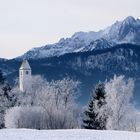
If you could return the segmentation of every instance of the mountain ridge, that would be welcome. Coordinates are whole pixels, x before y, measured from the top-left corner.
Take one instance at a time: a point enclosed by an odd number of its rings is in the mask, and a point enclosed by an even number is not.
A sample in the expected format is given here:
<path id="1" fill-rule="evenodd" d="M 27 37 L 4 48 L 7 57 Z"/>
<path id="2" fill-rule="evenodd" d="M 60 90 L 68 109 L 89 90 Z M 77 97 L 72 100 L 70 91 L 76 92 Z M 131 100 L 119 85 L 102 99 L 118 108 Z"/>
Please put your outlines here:
<path id="1" fill-rule="evenodd" d="M 64 55 L 45 58 L 37 59 L 33 59 L 29 60 L 30 65 L 32 69 L 32 74 L 35 75 L 41 75 L 49 81 L 62 79 L 66 77 L 69 77 L 76 80 L 80 81 L 81 85 L 81 95 L 79 99 L 79 101 L 82 105 L 86 103 L 88 101 L 89 95 L 94 86 L 100 81 L 104 81 L 111 78 L 115 75 L 123 75 L 127 78 L 131 78 L 136 79 L 136 89 L 134 95 L 136 97 L 135 100 L 139 102 L 140 97 L 139 93 L 140 75 L 140 45 L 124 44 L 119 44 L 119 45 L 109 48 L 102 49 L 89 51 L 85 52 L 77 52 L 65 54 Z M 14 80 L 12 79 L 17 79 L 19 74 L 19 68 L 21 64 L 22 60 L 14 59 L 1 63 L 0 68 L 8 75 L 5 75 L 9 81 L 14 84 Z"/>
<path id="2" fill-rule="evenodd" d="M 128 39 L 127 34 L 129 37 L 131 30 L 134 34 L 133 36 L 139 32 L 139 20 L 135 19 L 133 21 L 132 17 L 128 17 L 124 23 L 120 22 L 115 23 L 115 25 L 111 26 L 104 30 L 104 34 L 110 34 L 114 32 L 116 28 L 118 28 L 125 31 L 123 36 L 121 31 L 115 32 L 114 37 L 120 41 L 121 37 L 121 42 L 115 43 L 111 40 L 110 42 L 107 38 L 101 38 L 94 40 L 90 39 L 86 33 L 81 32 L 70 37 L 72 38 L 62 39 L 57 43 L 46 47 L 46 46 L 39 48 L 35 48 L 31 50 L 25 55 L 25 59 L 29 59 L 29 62 L 32 68 L 32 75 L 41 75 L 49 81 L 54 80 L 59 80 L 68 77 L 77 80 L 81 82 L 81 96 L 79 100 L 80 104 L 84 104 L 88 101 L 89 95 L 93 88 L 99 81 L 103 81 L 103 82 L 107 79 L 111 79 L 115 75 L 123 75 L 127 78 L 132 78 L 136 80 L 136 86 L 135 90 L 134 95 L 135 100 L 139 103 L 140 95 L 139 96 L 140 84 L 140 46 L 139 41 L 135 40 L 134 39 L 135 43 L 131 42 L 132 37 L 128 40 L 128 44 L 125 40 L 123 44 L 122 40 Z M 4 73 L 8 81 L 14 84 L 14 79 L 17 79 L 19 72 L 19 68 L 24 57 L 20 57 L 22 58 L 17 58 L 10 60 L 5 61 L 1 61 L 0 68 Z M 86 40 L 86 36 L 89 40 L 85 43 L 84 39 Z M 96 32 L 90 32 L 90 35 L 94 34 Z M 128 27 L 129 32 L 125 32 Z M 46 58 L 46 52 L 49 55 Z M 132 27 L 129 26 L 132 24 Z M 136 29 L 133 31 L 132 29 Z"/>
<path id="3" fill-rule="evenodd" d="M 90 51 L 94 49 L 102 49 L 112 47 L 118 44 L 130 43 L 133 44 L 139 45 L 140 43 L 140 37 L 139 39 L 140 33 L 140 20 L 135 18 L 131 16 L 130 16 L 121 21 L 117 21 L 112 25 L 103 30 L 100 30 L 97 32 L 92 31 L 88 32 L 78 32 L 73 35 L 72 36 L 72 37 L 64 39 L 65 38 L 60 39 L 58 43 L 47 45 L 42 47 L 34 48 L 30 50 L 23 55 L 17 58 L 20 59 L 36 59 L 48 57 L 59 56 L 68 53 L 77 52 Z"/>

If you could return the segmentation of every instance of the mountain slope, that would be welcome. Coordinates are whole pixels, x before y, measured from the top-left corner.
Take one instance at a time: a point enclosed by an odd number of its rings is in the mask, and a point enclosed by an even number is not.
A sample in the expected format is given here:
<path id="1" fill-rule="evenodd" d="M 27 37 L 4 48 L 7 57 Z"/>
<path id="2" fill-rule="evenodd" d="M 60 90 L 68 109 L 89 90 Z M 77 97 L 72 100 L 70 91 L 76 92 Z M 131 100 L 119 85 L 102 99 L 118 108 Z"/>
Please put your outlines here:
<path id="1" fill-rule="evenodd" d="M 65 39 L 61 39 L 58 43 L 50 45 L 45 46 L 40 48 L 35 48 L 29 51 L 22 56 L 18 58 L 11 60 L 5 60 L 0 61 L 0 67 L 6 75 L 8 80 L 13 84 L 14 79 L 18 77 L 19 69 L 21 62 L 23 58 L 30 59 L 29 61 L 31 65 L 32 69 L 33 75 L 39 74 L 44 76 L 49 81 L 53 80 L 62 79 L 67 76 L 74 79 L 81 81 L 81 96 L 78 101 L 83 105 L 87 103 L 91 91 L 94 86 L 100 81 L 104 81 L 111 78 L 115 75 L 124 75 L 128 78 L 131 77 L 136 80 L 134 98 L 140 104 L 140 93 L 139 95 L 140 87 L 140 40 L 139 36 L 140 28 L 140 20 L 132 17 L 128 17 L 123 21 L 117 22 L 111 26 L 104 30 L 97 32 L 90 32 L 86 33 L 84 32 L 80 32 L 75 34 L 70 38 Z"/>
<path id="2" fill-rule="evenodd" d="M 108 28 L 103 31 L 104 37 L 108 40 L 110 40 L 116 43 L 127 43 L 140 44 L 140 37 L 139 39 L 140 31 L 140 20 L 134 18 L 130 16 L 128 17 L 123 21 L 121 22 L 118 21 L 114 24 Z"/>
<path id="3" fill-rule="evenodd" d="M 135 79 L 136 79 L 136 84 L 135 93 L 134 95 L 137 102 L 139 102 L 140 96 L 139 92 L 140 88 L 139 84 L 140 72 L 140 45 L 124 44 L 120 44 L 122 45 L 118 45 L 111 48 L 102 49 L 98 49 L 90 51 L 82 52 L 71 53 L 59 56 L 52 57 L 39 59 L 33 59 L 29 60 L 29 62 L 31 66 L 33 75 L 40 74 L 38 75 L 43 75 L 46 79 L 50 81 L 53 80 L 62 79 L 67 76 L 74 79 L 79 80 L 81 83 L 81 95 L 79 99 L 79 102 L 83 105 L 87 103 L 90 95 L 90 92 L 99 81 L 104 81 L 113 77 L 115 75 L 113 74 L 120 75 L 125 75 L 127 79 L 128 78 L 131 77 Z M 7 77 L 11 82 L 15 81 L 13 79 L 17 78 L 19 73 L 18 71 L 21 64 L 21 61 L 17 60 L 18 59 L 14 59 L 12 60 L 7 61 L 2 65 L 5 65 L 11 68 L 9 69 L 14 71 L 7 75 Z M 7 70 L 6 68 L 5 71 Z"/>
<path id="4" fill-rule="evenodd" d="M 111 26 L 105 29 L 106 30 L 101 30 L 98 32 L 80 32 L 76 33 L 70 38 L 62 39 L 57 43 L 37 48 L 32 49 L 23 55 L 18 58 L 22 59 L 38 59 L 48 57 L 59 56 L 68 53 L 79 52 L 90 51 L 96 49 L 100 49 L 109 48 L 114 46 L 118 44 L 127 43 L 129 43 L 139 45 L 140 43 L 140 20 L 132 17 L 128 17 L 122 21 L 118 21 Z"/>

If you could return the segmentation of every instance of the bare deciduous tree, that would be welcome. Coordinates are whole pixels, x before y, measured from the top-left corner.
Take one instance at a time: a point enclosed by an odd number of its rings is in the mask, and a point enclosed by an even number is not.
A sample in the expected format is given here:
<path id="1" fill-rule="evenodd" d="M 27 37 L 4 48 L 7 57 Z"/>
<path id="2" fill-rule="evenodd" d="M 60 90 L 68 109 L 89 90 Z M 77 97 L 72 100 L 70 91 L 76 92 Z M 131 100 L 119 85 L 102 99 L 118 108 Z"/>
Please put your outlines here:
<path id="1" fill-rule="evenodd" d="M 27 114 L 31 113 L 32 118 L 34 116 L 37 115 L 36 111 L 38 111 L 34 108 L 42 109 L 40 111 L 44 110 L 43 111 L 42 116 L 40 123 L 43 125 L 40 125 L 40 129 L 58 129 L 77 128 L 78 126 L 78 106 L 76 102 L 76 99 L 79 92 L 78 93 L 78 88 L 79 82 L 73 80 L 69 78 L 65 78 L 62 80 L 55 81 L 49 82 L 47 81 L 43 78 L 39 76 L 34 76 L 32 80 L 33 82 L 32 89 L 27 92 L 23 93 L 19 93 L 21 92 L 16 87 L 13 91 L 17 96 L 17 106 L 20 106 L 20 108 L 12 109 L 7 112 L 6 118 L 6 125 L 7 127 L 11 126 L 7 124 L 10 122 L 8 121 L 7 120 L 12 113 L 12 115 L 16 114 L 16 110 L 18 114 L 23 113 L 26 117 L 26 122 L 27 124 L 28 123 L 28 119 L 27 119 L 29 116 L 29 121 L 30 123 L 30 116 L 26 115 Z M 17 119 L 19 123 L 23 121 L 24 119 L 22 116 L 21 119 Z M 32 111 L 30 112 L 30 110 L 26 107 L 30 107 Z M 22 108 L 23 106 L 23 112 L 22 110 L 21 112 Z M 27 126 L 25 123 L 25 127 L 27 127 Z M 34 125 L 32 127 L 36 128 Z M 13 125 L 16 126 L 18 125 Z"/>

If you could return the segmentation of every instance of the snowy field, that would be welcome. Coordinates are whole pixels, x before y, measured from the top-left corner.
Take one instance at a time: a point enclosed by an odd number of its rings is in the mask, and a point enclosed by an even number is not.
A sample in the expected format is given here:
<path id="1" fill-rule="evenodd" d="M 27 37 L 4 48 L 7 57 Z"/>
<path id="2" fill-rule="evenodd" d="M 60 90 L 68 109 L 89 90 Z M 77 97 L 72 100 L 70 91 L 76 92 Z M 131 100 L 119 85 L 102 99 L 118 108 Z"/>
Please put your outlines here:
<path id="1" fill-rule="evenodd" d="M 39 130 L 41 131 L 37 130 L 17 129 L 19 130 L 11 129 L 2 129 L 4 130 L 0 130 L 0 140 L 140 140 L 140 133 L 131 132 L 127 132 L 111 131 L 102 131 L 84 130 Z"/>

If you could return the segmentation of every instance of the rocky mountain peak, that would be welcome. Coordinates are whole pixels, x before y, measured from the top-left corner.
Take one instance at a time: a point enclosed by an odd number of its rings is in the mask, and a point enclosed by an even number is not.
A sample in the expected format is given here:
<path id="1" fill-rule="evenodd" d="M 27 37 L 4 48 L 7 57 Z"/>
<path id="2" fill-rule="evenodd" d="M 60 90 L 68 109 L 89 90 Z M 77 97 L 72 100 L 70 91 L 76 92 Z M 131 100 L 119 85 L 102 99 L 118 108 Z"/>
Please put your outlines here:
<path id="1" fill-rule="evenodd" d="M 68 53 L 78 52 L 89 51 L 96 49 L 102 49 L 112 47 L 118 44 L 122 44 L 126 43 L 140 45 L 140 20 L 135 18 L 131 16 L 129 16 L 122 21 L 117 21 L 112 25 L 103 30 L 101 30 L 97 32 L 92 31 L 88 32 L 79 32 L 75 33 L 72 37 L 68 38 L 63 38 L 57 43 L 49 45 L 35 49 L 29 51 L 19 58 L 30 59 L 36 59 L 48 57 L 59 56 Z"/>

